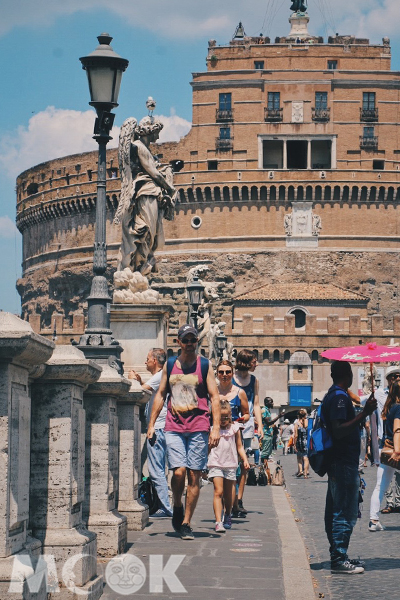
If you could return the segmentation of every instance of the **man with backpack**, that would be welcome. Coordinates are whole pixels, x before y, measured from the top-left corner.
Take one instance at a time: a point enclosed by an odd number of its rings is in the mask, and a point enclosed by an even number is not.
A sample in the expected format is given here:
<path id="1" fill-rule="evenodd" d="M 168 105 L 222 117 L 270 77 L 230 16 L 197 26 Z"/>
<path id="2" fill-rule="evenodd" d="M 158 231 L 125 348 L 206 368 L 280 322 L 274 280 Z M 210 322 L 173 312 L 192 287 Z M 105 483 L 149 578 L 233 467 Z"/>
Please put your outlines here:
<path id="1" fill-rule="evenodd" d="M 201 472 L 207 467 L 208 449 L 218 445 L 220 434 L 220 398 L 211 363 L 197 353 L 198 334 L 196 329 L 187 323 L 178 330 L 178 344 L 181 350 L 179 357 L 171 357 L 164 366 L 158 391 L 155 397 L 148 427 L 147 438 L 152 439 L 155 432 L 154 425 L 168 395 L 167 412 L 165 432 L 169 468 L 174 471 L 171 483 L 173 498 L 173 511 L 172 524 L 183 540 L 193 540 L 194 536 L 190 523 L 199 497 Z M 187 479 L 186 505 L 184 509 L 182 502 L 182 497 L 185 487 L 186 475 Z M 209 399 L 211 404 L 213 427 L 210 434 Z"/>
<path id="2" fill-rule="evenodd" d="M 343 361 L 334 361 L 331 366 L 331 376 L 334 383 L 325 396 L 321 407 L 322 415 L 328 431 L 332 437 L 332 446 L 329 452 L 329 459 L 327 468 L 328 480 L 328 486 L 325 511 L 325 530 L 330 544 L 331 566 L 331 572 L 341 574 L 356 574 L 364 572 L 364 561 L 350 560 L 347 553 L 351 535 L 358 516 L 358 511 L 360 480 L 358 468 L 360 449 L 360 423 L 376 410 L 377 402 L 371 394 L 362 411 L 356 416 L 352 401 L 348 392 L 353 380 L 353 375 L 350 363 Z"/>

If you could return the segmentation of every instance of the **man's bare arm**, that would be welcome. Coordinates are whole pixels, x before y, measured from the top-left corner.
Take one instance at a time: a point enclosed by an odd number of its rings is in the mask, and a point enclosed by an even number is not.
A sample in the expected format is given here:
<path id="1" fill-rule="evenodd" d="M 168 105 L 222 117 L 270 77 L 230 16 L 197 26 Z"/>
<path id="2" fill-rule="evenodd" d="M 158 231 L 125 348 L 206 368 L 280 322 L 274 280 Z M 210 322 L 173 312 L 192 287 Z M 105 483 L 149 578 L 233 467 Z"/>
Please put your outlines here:
<path id="1" fill-rule="evenodd" d="M 148 439 L 152 439 L 154 432 L 154 424 L 162 409 L 163 408 L 167 392 L 168 381 L 167 374 L 167 367 L 165 363 L 163 370 L 160 385 L 155 396 L 153 403 L 152 411 L 150 416 L 147 434 Z"/>
<path id="2" fill-rule="evenodd" d="M 260 439 L 262 439 L 264 434 L 263 433 L 262 418 L 260 405 L 259 398 L 259 383 L 257 377 L 255 382 L 254 399 L 254 412 L 255 420 L 258 426 L 258 434 Z"/>
<path id="3" fill-rule="evenodd" d="M 217 446 L 219 442 L 220 434 L 220 398 L 216 382 L 211 363 L 210 363 L 206 381 L 208 393 L 210 397 L 211 402 L 211 406 L 213 421 L 213 425 L 212 429 L 210 433 L 209 441 L 209 445 L 211 448 Z"/>
<path id="4" fill-rule="evenodd" d="M 339 439 L 345 437 L 363 421 L 366 417 L 370 415 L 376 410 L 377 406 L 377 402 L 372 394 L 371 394 L 364 407 L 363 411 L 358 414 L 355 418 L 350 421 L 345 422 L 337 420 L 332 420 L 332 433 L 334 438 Z"/>

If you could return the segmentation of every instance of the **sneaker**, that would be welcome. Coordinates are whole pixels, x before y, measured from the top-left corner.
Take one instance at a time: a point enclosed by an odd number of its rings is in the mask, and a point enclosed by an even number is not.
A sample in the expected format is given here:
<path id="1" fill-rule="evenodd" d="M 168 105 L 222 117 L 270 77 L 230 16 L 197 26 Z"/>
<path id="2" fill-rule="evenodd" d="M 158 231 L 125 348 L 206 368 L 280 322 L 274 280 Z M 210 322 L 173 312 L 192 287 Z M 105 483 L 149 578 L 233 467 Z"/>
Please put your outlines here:
<path id="1" fill-rule="evenodd" d="M 227 529 L 231 529 L 232 525 L 232 518 L 230 514 L 229 515 L 225 515 L 224 519 L 223 524 L 226 530 Z"/>
<path id="2" fill-rule="evenodd" d="M 172 525 L 174 529 L 176 532 L 180 532 L 184 517 L 184 513 L 183 506 L 179 507 L 174 506 L 173 509 L 172 521 Z"/>
<path id="3" fill-rule="evenodd" d="M 183 523 L 180 528 L 179 532 L 182 540 L 194 540 L 194 536 L 193 531 L 189 524 L 185 523 Z"/>
<path id="4" fill-rule="evenodd" d="M 352 565 L 362 567 L 366 566 L 365 565 L 365 561 L 364 561 L 360 559 L 349 559 L 349 561 Z"/>
<path id="5" fill-rule="evenodd" d="M 238 500 L 238 504 L 239 512 L 244 513 L 244 515 L 247 515 L 248 511 L 243 507 L 243 502 L 242 500 Z"/>
<path id="6" fill-rule="evenodd" d="M 369 531 L 373 532 L 378 531 L 382 531 L 385 529 L 382 524 L 378 521 L 375 523 L 371 521 L 369 523 Z"/>
<path id="7" fill-rule="evenodd" d="M 235 518 L 246 518 L 247 516 L 247 512 L 233 510 L 231 514 L 232 517 Z"/>
<path id="8" fill-rule="evenodd" d="M 226 530 L 223 523 L 221 522 L 216 522 L 215 527 L 215 531 L 219 533 L 227 532 L 226 531 Z"/>
<path id="9" fill-rule="evenodd" d="M 364 568 L 361 566 L 354 565 L 351 561 L 347 560 L 345 561 L 339 561 L 331 565 L 331 573 L 335 574 L 360 574 L 364 572 Z"/>
<path id="10" fill-rule="evenodd" d="M 173 516 L 172 513 L 164 511 L 163 509 L 158 509 L 156 512 L 151 515 L 148 516 L 151 518 L 170 518 Z"/>

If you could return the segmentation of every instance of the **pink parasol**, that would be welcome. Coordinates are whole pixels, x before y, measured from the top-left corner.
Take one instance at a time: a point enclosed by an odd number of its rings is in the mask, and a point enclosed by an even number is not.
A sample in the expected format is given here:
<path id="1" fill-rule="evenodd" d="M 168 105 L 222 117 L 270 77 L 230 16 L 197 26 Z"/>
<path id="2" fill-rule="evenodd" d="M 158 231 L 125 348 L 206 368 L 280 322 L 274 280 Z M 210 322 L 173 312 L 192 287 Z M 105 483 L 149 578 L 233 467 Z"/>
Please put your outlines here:
<path id="1" fill-rule="evenodd" d="M 390 362 L 396 362 L 400 361 L 400 347 L 388 346 L 378 346 L 375 342 L 371 342 L 366 345 L 347 347 L 335 348 L 327 350 L 321 353 L 321 356 L 329 359 L 341 361 L 355 362 L 370 363 L 371 372 L 372 392 L 373 390 L 373 386 L 372 367 L 373 363 Z"/>

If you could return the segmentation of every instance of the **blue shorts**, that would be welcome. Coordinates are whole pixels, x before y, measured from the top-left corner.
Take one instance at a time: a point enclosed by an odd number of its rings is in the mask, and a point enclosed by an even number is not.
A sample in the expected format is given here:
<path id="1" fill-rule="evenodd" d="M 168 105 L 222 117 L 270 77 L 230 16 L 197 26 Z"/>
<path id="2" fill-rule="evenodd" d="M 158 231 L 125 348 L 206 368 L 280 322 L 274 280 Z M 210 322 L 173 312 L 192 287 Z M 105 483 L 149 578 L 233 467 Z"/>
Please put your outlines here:
<path id="1" fill-rule="evenodd" d="M 208 457 L 208 444 L 209 432 L 204 432 L 182 433 L 165 431 L 165 435 L 167 450 L 168 465 L 170 469 L 185 467 L 194 470 L 202 471 L 206 468 Z"/>

